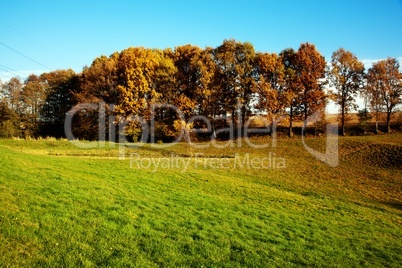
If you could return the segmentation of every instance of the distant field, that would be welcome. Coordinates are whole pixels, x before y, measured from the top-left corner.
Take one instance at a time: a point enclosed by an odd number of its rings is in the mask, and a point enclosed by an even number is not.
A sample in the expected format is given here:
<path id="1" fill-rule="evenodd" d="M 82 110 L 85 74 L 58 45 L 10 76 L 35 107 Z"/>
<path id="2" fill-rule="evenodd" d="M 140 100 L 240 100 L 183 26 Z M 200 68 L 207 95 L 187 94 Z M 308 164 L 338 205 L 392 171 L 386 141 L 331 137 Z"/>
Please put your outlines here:
<path id="1" fill-rule="evenodd" d="M 346 132 L 354 134 L 357 130 L 361 130 L 359 118 L 357 113 L 351 113 L 346 115 L 346 119 L 345 123 L 346 127 Z M 402 133 L 402 112 L 394 112 L 391 118 L 391 127 L 392 131 L 398 133 Z M 325 114 L 325 121 L 328 123 L 337 123 L 340 125 L 341 120 L 339 114 Z M 378 124 L 380 128 L 379 130 L 386 133 L 386 114 L 382 112 L 379 116 Z M 288 118 L 278 123 L 278 129 L 282 132 L 287 133 L 288 131 L 289 123 Z M 376 122 L 375 115 L 374 113 L 371 113 L 372 119 L 367 121 L 368 127 L 369 125 L 368 131 L 374 134 L 374 130 Z M 258 127 L 263 127 L 266 125 L 266 121 L 262 120 L 257 115 L 253 122 Z M 295 119 L 292 124 L 294 128 L 301 128 L 303 125 L 303 121 Z M 311 122 L 308 127 L 312 128 L 314 126 Z M 296 131 L 297 133 L 301 131 Z"/>
<path id="2" fill-rule="evenodd" d="M 359 122 L 359 118 L 357 113 L 351 113 L 347 115 L 346 116 L 348 125 L 349 124 L 358 124 Z M 402 123 L 402 113 L 400 112 L 394 112 L 391 119 L 391 123 Z M 325 119 L 329 122 L 335 122 L 340 121 L 340 115 L 338 114 L 327 114 Z M 379 123 L 382 124 L 386 124 L 386 115 L 385 113 L 381 113 L 379 117 Z M 372 118 L 369 122 L 373 124 L 374 122 L 375 124 L 375 114 L 371 113 Z"/>
<path id="3" fill-rule="evenodd" d="M 106 267 L 285 267 L 312 266 L 347 267 L 365 266 L 372 267 L 399 267 L 402 262 L 402 134 L 354 137 L 339 137 L 340 165 L 332 168 L 316 159 L 305 150 L 300 139 L 279 138 L 275 147 L 257 149 L 240 140 L 230 148 L 192 148 L 182 142 L 170 147 L 144 145 L 140 147 L 126 145 L 120 153 L 126 160 L 119 160 L 119 148 L 114 144 L 103 148 L 81 149 L 64 140 L 0 140 L 0 267 Z M 306 139 L 310 147 L 324 151 L 325 137 Z M 268 136 L 252 139 L 255 144 L 272 144 Z M 246 166 L 246 159 L 256 159 L 254 166 Z M 257 163 L 265 158 L 263 165 Z"/>

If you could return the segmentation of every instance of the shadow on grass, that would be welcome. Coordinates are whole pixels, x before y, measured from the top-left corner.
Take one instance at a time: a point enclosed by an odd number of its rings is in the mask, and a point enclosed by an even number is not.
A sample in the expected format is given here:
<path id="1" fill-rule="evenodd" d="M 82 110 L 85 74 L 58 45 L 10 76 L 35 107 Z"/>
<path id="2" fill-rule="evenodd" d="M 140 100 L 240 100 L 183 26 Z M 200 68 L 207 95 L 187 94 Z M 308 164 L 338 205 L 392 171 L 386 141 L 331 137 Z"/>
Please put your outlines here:
<path id="1" fill-rule="evenodd" d="M 383 204 L 389 207 L 400 210 L 402 211 L 402 203 L 390 202 L 380 202 Z"/>

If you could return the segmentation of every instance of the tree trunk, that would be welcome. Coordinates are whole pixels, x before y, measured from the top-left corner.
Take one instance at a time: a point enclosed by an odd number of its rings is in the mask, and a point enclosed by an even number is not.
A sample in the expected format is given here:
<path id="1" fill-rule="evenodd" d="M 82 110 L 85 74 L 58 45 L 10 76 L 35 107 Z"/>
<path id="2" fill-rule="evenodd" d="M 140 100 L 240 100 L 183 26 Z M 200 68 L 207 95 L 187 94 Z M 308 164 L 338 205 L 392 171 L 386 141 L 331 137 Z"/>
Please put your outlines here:
<path id="1" fill-rule="evenodd" d="M 210 119 L 211 125 L 212 130 L 211 128 L 212 133 L 211 136 L 211 140 L 215 140 L 216 139 L 216 135 L 215 120 L 215 112 L 213 112 Z"/>
<path id="2" fill-rule="evenodd" d="M 304 110 L 304 119 L 303 124 L 304 128 L 303 126 L 302 136 L 308 137 L 307 136 L 307 128 L 308 124 L 307 120 L 308 118 L 307 107 L 305 107 Z"/>
<path id="3" fill-rule="evenodd" d="M 244 136 L 246 136 L 246 134 L 244 132 L 244 125 L 246 121 L 246 112 L 247 114 L 246 108 L 244 105 L 242 108 L 242 115 L 240 125 L 240 135 L 239 139 L 240 138 Z"/>
<path id="4" fill-rule="evenodd" d="M 293 137 L 292 122 L 293 124 L 293 107 L 291 104 L 290 109 L 290 115 L 289 130 L 289 137 Z"/>
<path id="5" fill-rule="evenodd" d="M 344 136 L 345 136 L 345 115 L 344 106 L 342 107 L 341 116 L 341 135 Z"/>
<path id="6" fill-rule="evenodd" d="M 231 116 L 231 120 L 232 126 L 230 127 L 234 128 L 235 126 L 235 113 L 236 109 L 232 109 L 231 111 L 232 115 Z"/>
<path id="7" fill-rule="evenodd" d="M 390 123 L 391 117 L 391 112 L 387 112 L 387 132 L 388 134 L 391 133 L 391 127 Z"/>
<path id="8" fill-rule="evenodd" d="M 307 137 L 307 118 L 306 116 L 303 122 L 303 127 L 302 136 Z"/>

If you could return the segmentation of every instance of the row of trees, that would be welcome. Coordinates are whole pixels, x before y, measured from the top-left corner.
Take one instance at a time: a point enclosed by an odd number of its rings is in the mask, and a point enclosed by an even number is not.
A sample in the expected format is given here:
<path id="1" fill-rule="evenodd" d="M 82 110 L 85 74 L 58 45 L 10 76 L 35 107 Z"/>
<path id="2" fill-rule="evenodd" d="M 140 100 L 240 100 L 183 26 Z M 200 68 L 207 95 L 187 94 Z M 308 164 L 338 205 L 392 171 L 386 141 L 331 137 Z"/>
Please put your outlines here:
<path id="1" fill-rule="evenodd" d="M 50 136 L 61 137 L 65 134 L 63 126 L 66 114 L 75 103 L 73 96 L 74 90 L 78 89 L 79 81 L 79 76 L 71 70 L 60 70 L 47 73 L 44 73 L 39 76 L 32 74 L 23 82 L 18 77 L 13 77 L 7 82 L 0 85 L 0 137 Z"/>
<path id="2" fill-rule="evenodd" d="M 148 121 L 152 118 L 156 119 L 156 135 L 163 137 L 173 137 L 183 124 L 173 106 L 181 110 L 185 119 L 198 115 L 209 119 L 214 130 L 227 124 L 241 128 L 250 115 L 257 113 L 266 115 L 273 124 L 279 118 L 286 117 L 289 121 L 289 134 L 293 136 L 292 125 L 295 120 L 304 120 L 315 112 L 324 113 L 328 99 L 332 98 L 340 107 L 342 131 L 344 135 L 346 115 L 355 108 L 356 97 L 360 94 L 366 99 L 372 111 L 378 114 L 385 111 L 387 115 L 387 123 L 389 132 L 391 116 L 397 105 L 401 103 L 402 86 L 398 60 L 391 58 L 377 62 L 366 73 L 363 65 L 354 54 L 341 48 L 333 53 L 330 68 L 312 43 L 302 43 L 297 51 L 285 48 L 280 54 L 256 52 L 252 44 L 239 42 L 234 40 L 225 40 L 219 47 L 202 49 L 191 44 L 163 50 L 134 47 L 110 55 L 96 58 L 91 65 L 78 74 L 70 70 L 58 70 L 37 76 L 32 74 L 23 82 L 16 77 L 1 85 L 0 98 L 0 136 L 40 135 L 60 137 L 64 135 L 64 122 L 66 114 L 77 103 L 95 103 L 104 102 L 115 106 L 105 105 L 109 127 L 133 114 L 137 115 Z M 99 116 L 98 111 L 86 109 L 77 113 L 73 121 L 75 137 L 97 140 Z M 140 121 L 128 123 L 125 132 L 135 138 L 139 136 L 141 129 Z M 170 104 L 153 111 L 149 108 L 156 103 Z M 328 85 L 332 87 L 333 91 L 325 91 Z M 203 127 L 200 121 L 197 127 Z"/>
<path id="3" fill-rule="evenodd" d="M 376 125 L 376 132 L 378 132 L 378 123 L 381 113 L 386 112 L 387 133 L 391 132 L 391 117 L 396 108 L 402 101 L 402 75 L 399 63 L 395 58 L 389 58 L 376 62 L 366 73 L 363 65 L 354 54 L 341 48 L 333 53 L 329 75 L 330 83 L 336 89 L 331 92 L 330 96 L 340 106 L 341 124 L 342 134 L 345 135 L 345 128 L 346 114 L 357 108 L 355 101 L 359 93 L 364 99 L 366 108 L 365 113 L 369 106 L 370 110 L 375 113 Z"/>

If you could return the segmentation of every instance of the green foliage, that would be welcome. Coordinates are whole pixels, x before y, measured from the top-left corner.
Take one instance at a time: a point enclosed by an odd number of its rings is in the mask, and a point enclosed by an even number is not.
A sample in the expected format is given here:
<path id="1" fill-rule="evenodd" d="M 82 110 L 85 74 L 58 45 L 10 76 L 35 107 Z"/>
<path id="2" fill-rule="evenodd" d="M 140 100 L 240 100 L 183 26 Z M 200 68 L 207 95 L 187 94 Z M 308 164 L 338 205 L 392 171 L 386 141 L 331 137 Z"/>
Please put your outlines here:
<path id="1" fill-rule="evenodd" d="M 21 132 L 20 131 L 19 127 L 15 122 L 15 120 L 13 123 L 13 120 L 8 120 L 4 121 L 1 121 L 0 124 L 0 137 L 2 138 L 6 138 L 19 137 Z"/>
<path id="2" fill-rule="evenodd" d="M 358 111 L 359 125 L 361 129 L 362 129 L 364 133 L 368 133 L 367 132 L 369 128 L 369 123 L 372 119 L 373 117 L 370 113 L 367 108 L 363 109 Z"/>
<path id="3" fill-rule="evenodd" d="M 3 102 L 5 101 L 0 101 L 0 137 L 3 138 L 19 137 L 21 133 L 20 130 L 20 126 L 19 124 L 20 120 L 18 114 L 13 110 L 8 107 L 7 103 Z"/>

